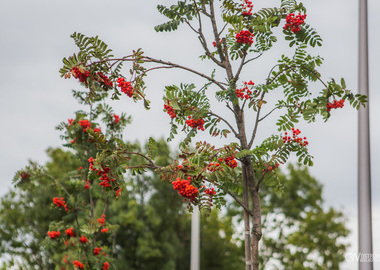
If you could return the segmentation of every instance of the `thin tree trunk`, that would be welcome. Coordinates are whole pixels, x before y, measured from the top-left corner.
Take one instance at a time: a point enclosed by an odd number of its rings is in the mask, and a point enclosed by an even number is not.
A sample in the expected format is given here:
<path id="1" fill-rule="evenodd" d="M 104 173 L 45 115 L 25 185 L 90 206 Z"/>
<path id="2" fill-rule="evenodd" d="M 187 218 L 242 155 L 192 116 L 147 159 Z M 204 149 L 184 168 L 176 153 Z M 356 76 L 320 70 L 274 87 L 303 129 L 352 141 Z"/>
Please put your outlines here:
<path id="1" fill-rule="evenodd" d="M 251 243 L 251 247 L 252 269 L 255 270 L 259 270 L 259 242 L 262 236 L 261 212 L 261 207 L 260 200 L 259 189 L 256 185 L 250 159 L 249 160 L 249 167 L 247 167 L 247 178 L 249 182 L 250 193 L 252 202 L 252 220 Z"/>
<path id="2" fill-rule="evenodd" d="M 251 191 L 253 209 L 252 224 L 251 242 L 252 252 L 252 256 L 253 270 L 258 270 L 259 268 L 259 242 L 262 236 L 261 214 L 261 210 L 260 199 L 258 190 L 254 190 L 252 193 Z"/>
<path id="3" fill-rule="evenodd" d="M 245 256 L 246 270 L 252 270 L 251 249 L 250 228 L 250 217 L 248 212 L 244 210 L 244 228 L 245 248 Z M 243 194 L 243 202 L 249 209 L 249 188 L 247 176 L 246 171 L 244 166 L 243 164 L 242 173 Z"/>

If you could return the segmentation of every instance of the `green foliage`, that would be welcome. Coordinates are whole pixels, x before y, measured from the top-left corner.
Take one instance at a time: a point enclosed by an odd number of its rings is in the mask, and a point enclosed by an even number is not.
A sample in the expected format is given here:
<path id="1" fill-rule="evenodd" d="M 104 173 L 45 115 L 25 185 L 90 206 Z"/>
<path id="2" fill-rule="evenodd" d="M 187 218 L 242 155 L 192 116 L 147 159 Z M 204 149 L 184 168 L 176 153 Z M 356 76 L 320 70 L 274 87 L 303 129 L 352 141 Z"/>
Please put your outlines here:
<path id="1" fill-rule="evenodd" d="M 289 166 L 289 175 L 278 174 L 278 177 L 283 186 L 283 191 L 280 196 L 271 192 L 271 188 L 263 186 L 263 190 L 262 204 L 264 233 L 268 236 L 263 239 L 263 244 L 261 262 L 262 264 L 261 269 L 270 269 L 276 265 L 280 265 L 286 269 L 297 269 L 301 270 L 312 269 L 339 269 L 339 264 L 344 261 L 344 254 L 348 246 L 343 240 L 347 236 L 349 232 L 345 225 L 346 221 L 342 213 L 332 208 L 325 210 L 322 199 L 322 186 L 311 176 L 306 168 Z"/>
<path id="2" fill-rule="evenodd" d="M 152 177 L 149 172 L 140 177 L 126 178 L 125 184 L 121 182 L 122 189 L 126 192 L 120 200 L 113 200 L 108 207 L 107 218 L 108 226 L 113 233 L 108 237 L 102 237 L 97 246 L 111 246 L 117 245 L 117 249 L 106 251 L 115 258 L 113 264 L 116 269 L 124 269 L 127 265 L 129 269 L 156 269 L 158 265 L 162 269 L 188 269 L 190 246 L 190 216 L 186 213 L 185 206 L 171 186 L 164 183 L 157 177 Z M 0 248 L 1 254 L 13 257 L 20 268 L 22 264 L 26 270 L 39 267 L 45 269 L 54 269 L 62 264 L 63 255 L 73 256 L 72 251 L 64 251 L 62 242 L 46 238 L 46 232 L 50 230 L 65 229 L 72 220 L 68 219 L 61 221 L 65 216 L 65 211 L 57 209 L 52 203 L 52 198 L 56 196 L 65 196 L 57 185 L 51 184 L 54 179 L 67 187 L 69 192 L 82 190 L 82 186 L 78 186 L 71 182 L 72 175 L 82 163 L 79 158 L 70 152 L 66 152 L 59 149 L 49 149 L 48 154 L 50 158 L 49 162 L 43 167 L 46 171 L 44 176 L 38 176 L 31 173 L 30 180 L 20 185 L 17 192 L 12 191 L 2 198 L 0 208 L 0 237 L 2 244 Z M 218 269 L 231 269 L 232 266 L 242 264 L 240 249 L 232 237 L 234 230 L 229 218 L 219 218 L 214 211 L 210 223 L 203 218 L 202 233 L 202 239 L 213 239 L 213 241 L 202 241 L 203 255 L 202 264 L 214 265 L 224 261 L 224 266 Z M 170 164 L 170 149 L 164 141 L 160 140 L 155 142 L 157 153 L 157 162 L 162 166 Z M 82 235 L 90 235 L 99 229 L 100 224 L 96 222 L 81 226 Z M 96 213 L 102 213 L 105 203 L 100 192 L 93 197 Z M 225 231 L 224 235 L 212 235 L 216 231 Z M 130 162 L 139 163 L 139 159 L 133 158 Z M 151 141 L 145 146 L 149 149 Z M 35 165 L 29 170 L 32 172 Z"/>
<path id="3" fill-rule="evenodd" d="M 179 1 L 178 0 L 177 5 L 171 5 L 168 9 L 168 7 L 162 5 L 158 5 L 157 8 L 159 12 L 171 20 L 171 21 L 161 24 L 155 27 L 156 32 L 171 31 L 177 30 L 178 26 L 182 23 L 191 21 L 196 15 L 197 14 L 196 10 L 196 6 L 192 3 L 190 4 L 186 4 L 186 1 Z"/>
<path id="4" fill-rule="evenodd" d="M 292 47 L 293 45 L 308 44 L 313 47 L 318 46 L 322 46 L 322 39 L 318 33 L 312 28 L 307 24 L 304 24 L 299 32 L 298 31 L 295 35 L 293 34 L 289 34 L 284 38 L 289 41 L 290 41 L 289 46 Z M 284 30 L 285 35 L 289 31 L 285 30 Z"/>

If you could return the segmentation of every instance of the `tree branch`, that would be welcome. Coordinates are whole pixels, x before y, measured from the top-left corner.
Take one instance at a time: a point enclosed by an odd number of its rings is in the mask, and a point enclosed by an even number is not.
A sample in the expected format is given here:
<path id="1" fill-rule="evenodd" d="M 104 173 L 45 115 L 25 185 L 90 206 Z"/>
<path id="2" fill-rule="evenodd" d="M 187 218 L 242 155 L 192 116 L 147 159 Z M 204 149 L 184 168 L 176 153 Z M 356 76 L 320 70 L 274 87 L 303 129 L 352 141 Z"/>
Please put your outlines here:
<path id="1" fill-rule="evenodd" d="M 252 61 L 257 59 L 263 55 L 262 51 L 259 55 L 246 61 L 245 63 L 244 61 L 244 65 L 247 64 Z"/>
<path id="2" fill-rule="evenodd" d="M 237 72 L 234 78 L 234 80 L 236 83 L 239 77 L 243 67 L 245 64 L 245 62 L 244 62 L 247 55 L 246 51 L 245 51 L 239 67 Z"/>
<path id="3" fill-rule="evenodd" d="M 206 39 L 203 33 L 202 26 L 202 22 L 200 12 L 195 0 L 193 0 L 198 16 L 199 28 L 200 29 L 196 32 L 199 34 L 199 39 L 202 46 L 205 51 L 206 55 L 215 63 L 219 66 L 224 67 L 224 65 L 214 57 L 208 48 Z"/>
<path id="4" fill-rule="evenodd" d="M 207 113 L 214 116 L 215 116 L 221 120 L 228 125 L 228 126 L 234 134 L 236 138 L 239 138 L 239 135 L 228 121 L 216 114 L 212 112 Z"/>
<path id="5" fill-rule="evenodd" d="M 251 210 L 242 202 L 241 202 L 239 198 L 232 193 L 233 192 L 228 191 L 228 193 L 238 204 L 242 206 L 247 213 L 251 216 L 253 216 L 253 214 Z"/>
<path id="6" fill-rule="evenodd" d="M 219 33 L 217 28 L 217 24 L 215 19 L 214 4 L 214 0 L 210 0 L 210 17 L 214 35 L 215 41 L 217 46 L 218 53 L 220 57 L 222 64 L 224 64 L 224 67 L 227 67 L 226 62 L 226 58 L 222 49 L 222 46 L 221 46 Z"/>
<path id="7" fill-rule="evenodd" d="M 239 205 L 243 207 L 243 208 L 248 214 L 252 216 L 253 214 L 251 210 L 250 211 L 249 206 L 247 206 L 235 195 L 230 191 L 228 191 L 227 194 L 231 196 Z M 216 186 L 217 186 L 223 190 L 224 190 L 220 184 L 214 182 L 207 179 L 202 179 L 204 180 Z"/>
<path id="8" fill-rule="evenodd" d="M 222 90 L 226 90 L 224 86 L 222 85 L 228 86 L 228 84 L 217 81 L 209 76 L 206 75 L 190 68 L 166 61 L 161 60 L 145 56 L 144 55 L 145 62 L 149 62 L 167 65 L 172 67 L 181 69 L 186 70 L 197 75 L 206 79 L 220 87 Z"/>
<path id="9" fill-rule="evenodd" d="M 248 149 L 250 149 L 251 148 L 255 138 L 257 131 L 259 120 L 260 113 L 262 106 L 259 106 L 257 113 L 256 118 L 254 129 L 249 143 L 248 145 Z M 264 91 L 261 96 L 260 100 L 263 100 L 265 93 Z"/>
<path id="10" fill-rule="evenodd" d="M 277 106 L 268 113 L 264 116 L 257 121 L 259 122 L 263 120 L 268 116 L 274 111 L 277 109 L 284 107 L 282 106 Z"/>

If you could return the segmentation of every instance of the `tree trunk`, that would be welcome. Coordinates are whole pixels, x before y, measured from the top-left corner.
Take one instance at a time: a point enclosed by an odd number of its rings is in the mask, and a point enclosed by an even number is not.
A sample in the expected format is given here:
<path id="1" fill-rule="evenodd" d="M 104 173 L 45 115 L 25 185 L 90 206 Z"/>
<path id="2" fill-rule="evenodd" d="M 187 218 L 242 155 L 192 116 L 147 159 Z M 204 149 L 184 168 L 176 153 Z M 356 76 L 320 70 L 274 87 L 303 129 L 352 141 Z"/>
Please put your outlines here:
<path id="1" fill-rule="evenodd" d="M 244 229 L 245 249 L 245 256 L 246 270 L 252 270 L 251 249 L 250 228 L 250 213 L 248 213 L 245 209 L 244 212 Z M 249 208 L 249 188 L 247 176 L 246 171 L 243 164 L 242 173 L 243 194 L 243 204 Z"/>
<path id="2" fill-rule="evenodd" d="M 246 158 L 242 165 L 242 169 L 243 185 L 244 189 L 243 194 L 244 204 L 249 205 L 249 198 L 245 198 L 244 196 L 246 193 L 250 194 L 252 206 L 252 212 L 250 213 L 244 212 L 245 236 L 246 266 L 246 270 L 259 270 L 259 242 L 261 238 L 262 234 L 261 219 L 261 209 L 259 193 L 258 189 L 256 186 L 255 180 L 252 168 L 252 162 L 250 158 Z M 249 215 L 252 215 L 252 230 L 250 226 L 250 220 L 246 221 L 246 217 L 249 218 Z M 250 246 L 248 249 L 247 247 L 248 240 L 250 242 Z M 250 254 L 248 256 L 246 251 L 249 249 Z"/>
<path id="3" fill-rule="evenodd" d="M 256 188 L 253 190 L 251 190 L 252 203 L 253 209 L 252 223 L 251 240 L 251 246 L 253 270 L 259 270 L 259 242 L 262 236 L 261 215 L 261 209 L 259 193 L 257 189 Z"/>

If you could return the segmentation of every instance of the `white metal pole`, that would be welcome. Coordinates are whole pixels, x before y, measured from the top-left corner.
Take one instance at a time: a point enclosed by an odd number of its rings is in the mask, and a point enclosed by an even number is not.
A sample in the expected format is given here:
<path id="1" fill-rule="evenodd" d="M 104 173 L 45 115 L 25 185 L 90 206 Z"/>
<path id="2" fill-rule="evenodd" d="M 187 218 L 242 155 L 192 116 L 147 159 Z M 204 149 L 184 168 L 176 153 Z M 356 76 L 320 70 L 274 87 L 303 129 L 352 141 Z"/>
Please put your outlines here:
<path id="1" fill-rule="evenodd" d="M 366 104 L 366 108 L 360 108 L 359 112 L 358 135 L 358 189 L 359 235 L 359 270 L 372 270 L 373 266 L 372 257 L 373 253 L 372 248 L 372 229 L 371 206 L 371 195 L 370 152 L 369 106 L 370 104 Z M 358 64 L 359 93 L 369 97 L 368 54 L 368 30 L 367 7 L 367 0 L 359 0 L 359 66 Z"/>
<path id="2" fill-rule="evenodd" d="M 198 207 L 194 207 L 194 210 L 192 214 L 191 231 L 191 255 L 190 270 L 199 270 L 200 268 L 200 213 Z"/>

